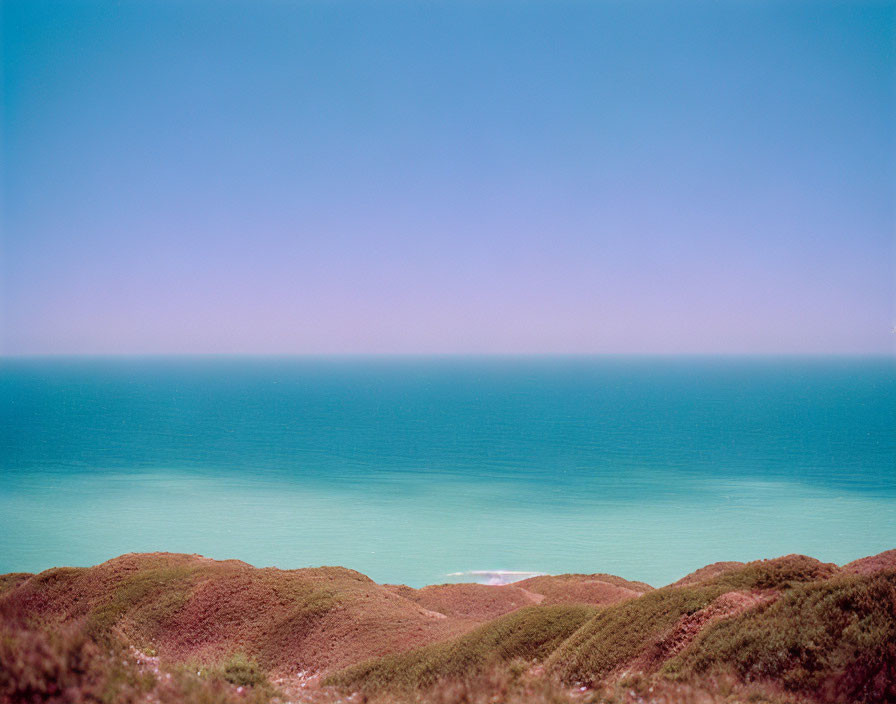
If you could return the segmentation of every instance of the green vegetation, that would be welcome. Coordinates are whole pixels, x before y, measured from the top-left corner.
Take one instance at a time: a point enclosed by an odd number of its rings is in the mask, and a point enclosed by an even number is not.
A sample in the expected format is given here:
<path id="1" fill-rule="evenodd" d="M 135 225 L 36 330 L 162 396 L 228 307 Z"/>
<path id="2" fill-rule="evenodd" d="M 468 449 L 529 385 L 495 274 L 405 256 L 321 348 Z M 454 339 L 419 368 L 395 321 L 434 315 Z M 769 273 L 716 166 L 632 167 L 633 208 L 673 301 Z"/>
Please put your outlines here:
<path id="1" fill-rule="evenodd" d="M 399 691 L 414 688 L 428 688 L 439 682 L 455 682 L 522 657 L 526 662 L 543 661 L 547 672 L 564 683 L 597 687 L 635 665 L 654 670 L 662 665 L 663 651 L 656 646 L 686 617 L 702 610 L 727 591 L 782 591 L 789 603 L 808 590 L 836 583 L 837 568 L 800 555 L 751 563 L 708 578 L 691 586 L 665 588 L 648 592 L 641 597 L 610 606 L 551 611 L 557 606 L 538 606 L 511 613 L 454 640 L 370 661 L 344 670 L 331 677 L 327 682 L 345 688 L 360 688 L 368 692 Z M 795 641 L 799 639 L 802 615 L 794 613 L 781 617 L 789 620 Z M 832 615 L 814 604 L 806 606 L 822 624 Z M 890 632 L 875 627 L 877 652 L 884 648 L 879 636 Z M 771 608 L 761 606 L 747 613 L 757 619 Z M 650 676 L 651 686 L 673 686 Z M 702 665 L 691 670 L 696 676 L 708 670 Z M 879 663 L 885 655 L 870 655 L 872 662 Z M 863 633 L 871 624 L 863 622 L 856 631 Z M 721 664 L 732 660 L 732 653 L 719 658 Z M 718 624 L 728 624 L 741 619 L 722 619 Z M 840 667 L 842 663 L 827 662 L 824 667 Z M 763 633 L 755 638 L 775 643 Z M 862 671 L 872 672 L 871 665 Z M 664 671 L 671 675 L 674 667 Z"/>
<path id="2" fill-rule="evenodd" d="M 45 571 L 33 576 L 34 582 L 46 588 L 50 588 L 56 586 L 63 586 L 69 584 L 86 573 L 89 568 L 65 567 L 57 567 Z"/>
<path id="3" fill-rule="evenodd" d="M 646 704 L 809 704 L 810 701 L 759 683 L 741 683 L 730 677 L 708 678 L 690 682 L 674 682 L 666 679 L 635 674 L 593 689 L 572 688 L 553 678 L 534 672 L 530 664 L 516 660 L 508 664 L 500 665 L 465 676 L 442 679 L 424 689 L 409 692 L 405 690 L 385 690 L 364 693 L 364 697 L 343 699 L 322 698 L 320 702 L 349 701 L 366 701 L 372 704 Z"/>
<path id="4" fill-rule="evenodd" d="M 789 556 L 783 558 L 754 562 L 711 578 L 693 586 L 664 588 L 650 592 L 636 599 L 619 604 L 605 607 L 556 651 L 548 660 L 548 667 L 568 682 L 596 683 L 626 664 L 655 643 L 682 618 L 704 608 L 723 593 L 736 590 L 771 589 L 788 590 L 797 585 L 828 578 L 837 572 L 835 567 L 804 556 Z"/>
<path id="5" fill-rule="evenodd" d="M 680 678 L 731 667 L 742 680 L 777 681 L 789 690 L 816 694 L 819 698 L 832 701 L 867 702 L 896 701 L 896 573 L 891 572 L 865 577 L 841 577 L 796 587 L 775 603 L 714 624 L 705 631 L 690 648 L 667 664 L 665 670 Z"/>
<path id="6" fill-rule="evenodd" d="M 88 619 L 88 630 L 93 636 L 101 639 L 107 637 L 114 625 L 126 614 L 136 625 L 141 638 L 150 638 L 188 601 L 193 579 L 199 569 L 192 566 L 175 565 L 149 568 L 133 573 L 116 586 L 110 598 L 93 610 Z M 137 642 L 138 647 L 148 647 L 149 643 Z"/>
<path id="7" fill-rule="evenodd" d="M 749 563 L 741 568 L 730 570 L 704 583 L 722 588 L 726 591 L 754 589 L 774 589 L 785 590 L 797 585 L 814 581 L 827 579 L 837 574 L 838 568 L 834 565 L 820 562 L 810 557 L 799 555 L 793 555 L 785 557 Z"/>
<path id="8" fill-rule="evenodd" d="M 297 638 L 311 631 L 316 623 L 341 603 L 342 598 L 334 588 L 323 583 L 309 583 L 279 578 L 271 581 L 269 585 L 282 609 L 277 618 L 267 625 L 264 640 L 251 645 L 253 653 L 264 667 L 271 667 L 283 660 L 283 654 Z"/>
<path id="9" fill-rule="evenodd" d="M 281 603 L 289 607 L 289 621 L 297 625 L 296 620 L 306 620 L 313 621 L 333 609 L 340 601 L 338 592 L 333 588 L 324 584 L 311 583 L 280 579 L 272 582 L 271 587 L 275 597 Z"/>
<path id="10" fill-rule="evenodd" d="M 372 691 L 388 688 L 397 689 L 409 689 L 431 686 L 441 679 L 464 677 L 516 659 L 530 661 L 542 659 L 573 633 L 595 613 L 596 607 L 557 605 L 541 607 L 529 607 L 498 618 L 457 639 L 420 648 L 404 653 L 372 660 L 346 669 L 328 678 L 327 684 Z"/>
<path id="11" fill-rule="evenodd" d="M 255 686 L 267 683 L 267 677 L 260 669 L 256 661 L 247 657 L 244 653 L 236 653 L 221 665 L 220 670 L 224 679 L 232 684 L 244 686 Z"/>
<path id="12" fill-rule="evenodd" d="M 631 659 L 656 640 L 658 635 L 672 628 L 682 616 L 693 613 L 705 607 L 723 591 L 718 588 L 666 588 L 648 593 L 636 599 L 619 604 L 605 607 L 557 649 L 548 660 L 547 667 L 566 681 L 594 684 Z"/>
<path id="13" fill-rule="evenodd" d="M 583 581 L 600 581 L 615 586 L 629 589 L 639 592 L 646 592 L 654 590 L 652 586 L 644 582 L 628 580 L 618 576 L 602 573 L 587 574 L 573 573 L 568 573 L 557 575 L 548 575 L 532 577 L 515 584 L 541 594 L 545 589 L 550 590 L 559 584 Z"/>
<path id="14" fill-rule="evenodd" d="M 740 565 L 712 565 L 686 581 L 605 606 L 543 602 L 501 615 L 470 631 L 468 590 L 447 595 L 449 617 L 443 618 L 350 569 L 326 568 L 288 572 L 189 556 L 127 555 L 91 569 L 59 568 L 36 575 L 0 576 L 0 702 L 127 704 L 150 701 L 160 704 L 272 704 L 281 700 L 267 674 L 276 672 L 278 685 L 317 704 L 329 704 L 353 692 L 386 704 L 412 701 L 418 704 L 635 704 L 835 703 L 874 704 L 896 701 L 896 570 L 854 575 L 801 555 Z M 533 584 L 564 599 L 574 598 L 589 577 L 566 576 Z M 288 680 L 301 670 L 333 672 L 322 684 L 304 679 Z M 370 653 L 392 653 L 338 670 Z"/>
<path id="15" fill-rule="evenodd" d="M 161 704 L 266 704 L 276 697 L 276 693 L 254 663 L 244 656 L 235 656 L 219 667 L 202 669 L 202 674 L 194 667 L 176 667 L 157 670 L 143 666 L 133 658 L 125 644 L 113 638 L 107 638 L 103 644 L 97 643 L 79 623 L 73 623 L 47 630 L 19 627 L 4 623 L 0 629 L 0 702 L 40 704 L 136 704 L 151 701 Z"/>

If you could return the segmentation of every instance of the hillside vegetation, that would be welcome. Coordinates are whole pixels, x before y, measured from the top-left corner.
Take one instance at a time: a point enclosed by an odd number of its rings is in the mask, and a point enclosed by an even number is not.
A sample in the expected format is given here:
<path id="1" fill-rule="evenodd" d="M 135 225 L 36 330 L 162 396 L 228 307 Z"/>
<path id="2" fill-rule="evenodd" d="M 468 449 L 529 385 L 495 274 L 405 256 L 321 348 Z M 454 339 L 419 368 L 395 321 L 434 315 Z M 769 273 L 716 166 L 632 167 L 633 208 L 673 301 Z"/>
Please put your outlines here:
<path id="1" fill-rule="evenodd" d="M 458 584 L 413 589 L 400 585 L 379 585 L 360 573 L 339 566 L 296 570 L 258 569 L 241 562 L 165 553 L 122 556 L 92 568 L 56 568 L 37 575 L 0 575 L 0 702 L 322 702 L 369 699 L 387 702 L 556 702 L 817 702 L 878 703 L 896 701 L 896 550 L 837 567 L 800 555 L 748 563 L 715 563 L 661 589 L 603 574 L 536 577 L 505 586 Z"/>

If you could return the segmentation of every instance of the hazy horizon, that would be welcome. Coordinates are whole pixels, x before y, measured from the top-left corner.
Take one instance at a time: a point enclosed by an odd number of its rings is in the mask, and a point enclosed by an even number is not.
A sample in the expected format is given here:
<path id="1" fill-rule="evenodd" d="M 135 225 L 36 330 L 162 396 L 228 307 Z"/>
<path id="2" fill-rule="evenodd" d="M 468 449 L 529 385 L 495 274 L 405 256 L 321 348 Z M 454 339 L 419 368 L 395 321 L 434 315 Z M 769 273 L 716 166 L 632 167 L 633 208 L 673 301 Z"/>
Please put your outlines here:
<path id="1" fill-rule="evenodd" d="M 45 352 L 41 353 L 12 353 L 0 354 L 0 359 L 103 359 L 107 358 L 124 359 L 204 358 L 227 359 L 295 359 L 324 360 L 348 358 L 369 359 L 406 359 L 410 358 L 433 359 L 439 358 L 452 359 L 572 359 L 607 358 L 726 359 L 794 359 L 798 358 L 815 359 L 864 359 L 869 358 L 896 359 L 896 354 L 889 352 L 842 353 L 838 352 L 605 352 L 558 352 L 554 353 L 524 352 L 383 352 L 327 352 L 321 353 L 301 352 L 108 352 Z"/>
<path id="2" fill-rule="evenodd" d="M 8 0 L 2 4 L 2 238 L 0 242 L 0 355 L 365 354 L 887 354 L 896 353 L 896 4 L 891 2 L 697 3 L 258 3 L 99 3 Z"/>
<path id="3" fill-rule="evenodd" d="M 96 564 L 124 552 L 174 551 L 283 567 L 335 564 L 359 570 L 377 581 L 418 586 L 444 582 L 448 573 L 463 571 L 607 572 L 663 585 L 706 563 L 800 553 L 839 564 L 893 547 L 896 530 L 896 436 L 896 365 L 892 358 L 603 358 L 101 358 L 0 360 L 0 452 L 0 571 L 38 571 L 59 564 Z"/>

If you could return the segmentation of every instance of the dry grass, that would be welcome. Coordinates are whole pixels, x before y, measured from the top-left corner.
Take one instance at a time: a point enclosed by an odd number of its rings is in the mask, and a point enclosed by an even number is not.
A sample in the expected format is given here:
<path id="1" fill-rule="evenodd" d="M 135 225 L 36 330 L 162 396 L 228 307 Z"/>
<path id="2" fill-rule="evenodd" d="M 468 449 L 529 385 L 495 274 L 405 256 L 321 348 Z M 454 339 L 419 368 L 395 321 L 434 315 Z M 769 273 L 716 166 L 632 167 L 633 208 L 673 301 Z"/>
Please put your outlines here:
<path id="1" fill-rule="evenodd" d="M 10 573 L 8 574 L 0 575 L 0 595 L 6 591 L 14 588 L 33 576 L 31 573 Z"/>
<path id="2" fill-rule="evenodd" d="M 395 593 L 418 604 L 424 608 L 451 618 L 481 622 L 487 621 L 502 615 L 533 604 L 540 600 L 538 595 L 532 595 L 512 585 L 495 586 L 471 583 L 459 583 L 427 586 L 420 589 L 414 589 L 402 585 L 388 587 Z"/>
<path id="3" fill-rule="evenodd" d="M 639 593 L 644 593 L 655 589 L 650 585 L 644 582 L 627 580 L 621 577 L 604 573 L 595 573 L 593 574 L 569 574 L 536 576 L 514 583 L 514 585 L 542 594 L 557 591 L 557 587 L 570 584 L 599 582 L 611 585 Z"/>
<path id="4" fill-rule="evenodd" d="M 896 549 L 892 549 L 875 555 L 862 558 L 846 564 L 841 568 L 845 572 L 855 574 L 872 574 L 882 571 L 889 571 L 896 570 Z"/>
<path id="5" fill-rule="evenodd" d="M 517 586 L 542 595 L 544 604 L 569 604 L 578 603 L 582 604 L 603 605 L 616 603 L 637 597 L 644 593 L 652 591 L 653 587 L 641 582 L 632 582 L 615 576 L 603 574 L 584 575 L 580 574 L 564 574 L 566 575 L 533 577 L 518 583 Z"/>
<path id="6" fill-rule="evenodd" d="M 72 619 L 84 619 L 90 635 L 99 641 L 120 636 L 142 650 L 154 652 L 171 661 L 217 662 L 241 651 L 270 671 L 318 670 L 343 666 L 374 656 L 398 652 L 448 638 L 473 626 L 439 618 L 420 606 L 388 590 L 353 570 L 331 567 L 296 570 L 258 569 L 237 561 L 215 561 L 195 556 L 160 553 L 145 555 L 126 555 L 92 568 L 59 568 L 21 579 L 0 594 L 0 608 L 36 624 L 59 624 Z"/>
<path id="7" fill-rule="evenodd" d="M 707 704 L 821 702 L 880 704 L 896 700 L 896 575 L 890 552 L 839 568 L 802 556 L 711 566 L 658 591 L 604 575 L 570 575 L 529 580 L 521 587 L 442 586 L 420 590 L 380 586 L 355 571 L 332 567 L 289 571 L 255 568 L 237 561 L 218 562 L 190 555 L 126 555 L 93 568 L 59 568 L 36 575 L 8 575 L 0 578 L 0 704 L 27 702 L 110 704 L 153 701 L 162 704 L 274 704 L 280 697 L 272 683 L 291 692 L 291 701 L 327 704 L 343 699 L 426 704 L 577 704 Z M 607 597 L 611 593 L 625 600 L 602 605 L 550 604 L 553 600 Z M 545 595 L 541 603 L 510 611 L 476 626 L 472 616 L 485 619 L 535 594 Z M 309 671 L 331 673 L 323 685 Z"/>
<path id="8" fill-rule="evenodd" d="M 327 683 L 338 687 L 374 692 L 386 689 L 405 690 L 430 687 L 440 680 L 460 678 L 475 673 L 480 673 L 492 667 L 518 659 L 528 662 L 543 659 L 595 614 L 595 608 L 586 606 L 536 606 L 520 610 L 497 619 L 457 639 L 366 662 L 337 673 L 328 678 Z"/>
<path id="9" fill-rule="evenodd" d="M 100 644 L 92 638 L 82 622 L 71 623 L 48 630 L 11 624 L 7 619 L 0 630 L 0 703 L 5 704 L 132 704 L 148 702 L 163 704 L 266 704 L 277 697 L 265 679 L 256 679 L 247 686 L 237 687 L 226 671 L 207 668 L 202 675 L 192 668 L 176 668 L 154 671 L 141 665 L 123 644 L 109 640 Z"/>

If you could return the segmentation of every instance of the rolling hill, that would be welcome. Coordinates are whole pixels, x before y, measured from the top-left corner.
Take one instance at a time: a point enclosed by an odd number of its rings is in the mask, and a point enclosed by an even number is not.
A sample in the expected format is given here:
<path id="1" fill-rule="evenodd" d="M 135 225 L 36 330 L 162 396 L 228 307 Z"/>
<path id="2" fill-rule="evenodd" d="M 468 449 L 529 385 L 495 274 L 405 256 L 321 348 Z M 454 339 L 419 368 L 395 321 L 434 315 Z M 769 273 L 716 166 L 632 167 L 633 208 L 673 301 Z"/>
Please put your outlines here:
<path id="1" fill-rule="evenodd" d="M 401 585 L 379 585 L 358 572 L 339 567 L 282 570 L 171 553 L 128 554 L 90 568 L 55 568 L 36 575 L 15 574 L 0 576 L 0 702 L 74 702 L 333 701 L 346 697 L 394 702 L 407 701 L 651 701 L 887 702 L 896 698 L 896 550 L 839 566 L 797 555 L 748 563 L 715 563 L 660 589 L 606 574 L 541 576 L 502 586 L 447 584 L 414 589 Z"/>

